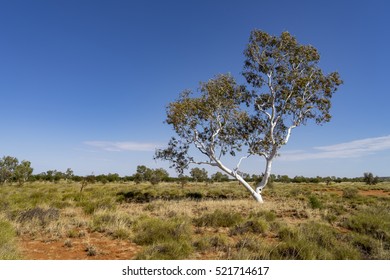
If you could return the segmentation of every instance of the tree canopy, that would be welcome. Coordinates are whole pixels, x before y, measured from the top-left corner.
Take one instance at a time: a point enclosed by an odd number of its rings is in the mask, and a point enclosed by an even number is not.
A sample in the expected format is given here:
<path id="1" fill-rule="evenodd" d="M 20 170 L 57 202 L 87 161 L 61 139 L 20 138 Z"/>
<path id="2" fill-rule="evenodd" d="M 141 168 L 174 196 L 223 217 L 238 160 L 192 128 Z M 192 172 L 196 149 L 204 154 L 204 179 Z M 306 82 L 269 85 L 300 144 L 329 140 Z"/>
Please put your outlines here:
<path id="1" fill-rule="evenodd" d="M 287 32 L 283 32 L 278 38 L 259 30 L 253 30 L 250 36 L 248 45 L 244 52 L 245 56 L 243 75 L 248 85 L 239 85 L 230 74 L 221 74 L 200 85 L 197 95 L 187 90 L 181 93 L 179 99 L 168 105 L 166 122 L 172 126 L 178 137 L 172 137 L 166 149 L 157 150 L 155 157 L 170 161 L 173 167 L 181 174 L 191 164 L 206 164 L 217 167 L 243 184 L 257 201 L 262 202 L 261 191 L 266 185 L 271 174 L 272 162 L 280 148 L 288 142 L 293 129 L 313 119 L 318 125 L 327 122 L 331 119 L 330 111 L 332 95 L 342 83 L 338 73 L 334 71 L 326 76 L 318 66 L 320 55 L 313 46 L 299 44 L 295 38 Z M 264 175 L 254 190 L 243 178 L 239 169 L 242 160 L 254 154 L 265 158 L 266 164 Z M 235 168 L 229 168 L 221 162 L 224 155 L 229 154 L 234 156 L 245 148 L 246 155 L 240 158 Z M 204 155 L 207 160 L 199 160 L 190 155 L 190 147 L 194 147 Z"/>

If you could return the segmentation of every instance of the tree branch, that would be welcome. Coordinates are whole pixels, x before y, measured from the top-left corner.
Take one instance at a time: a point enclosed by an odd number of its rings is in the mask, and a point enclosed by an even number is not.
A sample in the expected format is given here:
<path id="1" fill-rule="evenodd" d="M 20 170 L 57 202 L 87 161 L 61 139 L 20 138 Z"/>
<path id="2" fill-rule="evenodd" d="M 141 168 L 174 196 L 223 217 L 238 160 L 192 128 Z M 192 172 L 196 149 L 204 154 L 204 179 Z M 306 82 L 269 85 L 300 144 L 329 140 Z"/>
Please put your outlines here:
<path id="1" fill-rule="evenodd" d="M 235 169 L 234 168 L 234 172 L 237 172 L 239 169 L 240 163 L 241 165 L 242 160 L 249 158 L 251 155 L 251 154 L 246 155 L 248 156 L 242 157 L 241 157 Z"/>
<path id="2" fill-rule="evenodd" d="M 284 145 L 288 143 L 286 142 L 288 142 L 291 135 L 292 129 L 296 128 L 297 126 L 298 125 L 293 125 L 289 127 L 287 133 L 287 134 L 282 144 Z"/>

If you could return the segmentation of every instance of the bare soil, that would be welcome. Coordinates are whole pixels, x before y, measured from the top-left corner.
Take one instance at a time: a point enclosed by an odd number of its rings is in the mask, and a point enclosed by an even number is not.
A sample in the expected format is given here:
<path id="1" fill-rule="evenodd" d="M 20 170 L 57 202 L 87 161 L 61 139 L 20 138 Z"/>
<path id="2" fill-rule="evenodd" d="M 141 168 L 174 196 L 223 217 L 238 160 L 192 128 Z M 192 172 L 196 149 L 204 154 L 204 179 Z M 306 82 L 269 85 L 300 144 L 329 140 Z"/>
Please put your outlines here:
<path id="1" fill-rule="evenodd" d="M 390 197 L 390 192 L 382 190 L 359 190 L 358 194 L 362 196 L 366 196 L 383 197 Z M 340 196 L 342 196 L 343 192 L 342 190 L 328 189 L 327 192 L 330 193 L 336 194 Z M 324 192 L 322 191 L 318 191 L 318 193 Z"/>
<path id="2" fill-rule="evenodd" d="M 95 232 L 87 234 L 83 237 L 56 239 L 58 240 L 50 240 L 50 238 L 44 238 L 34 239 L 30 236 L 20 236 L 18 242 L 21 253 L 24 257 L 24 259 L 33 260 L 126 260 L 133 259 L 136 254 L 141 250 L 141 247 L 135 244 L 125 240 L 112 239 L 101 233 Z"/>

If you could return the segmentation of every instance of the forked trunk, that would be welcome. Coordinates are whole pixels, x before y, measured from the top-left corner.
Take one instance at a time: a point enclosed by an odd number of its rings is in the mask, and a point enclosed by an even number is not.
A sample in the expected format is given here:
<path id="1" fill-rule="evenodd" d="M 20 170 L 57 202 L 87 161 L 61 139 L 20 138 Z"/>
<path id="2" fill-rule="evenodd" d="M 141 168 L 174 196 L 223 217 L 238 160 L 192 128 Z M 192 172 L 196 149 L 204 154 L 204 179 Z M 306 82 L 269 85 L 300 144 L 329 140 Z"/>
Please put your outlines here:
<path id="1" fill-rule="evenodd" d="M 257 202 L 262 203 L 264 202 L 262 198 L 261 193 L 256 192 L 241 176 L 237 175 L 236 174 L 236 179 L 250 192 L 252 196 Z"/>
<path id="2" fill-rule="evenodd" d="M 216 165 L 223 171 L 237 179 L 240 183 L 242 183 L 245 188 L 250 192 L 252 196 L 257 202 L 262 203 L 263 203 L 263 199 L 262 198 L 261 193 L 255 191 L 237 172 L 234 172 L 221 163 L 222 162 L 217 159 L 214 158 L 215 162 L 217 163 Z"/>
<path id="3" fill-rule="evenodd" d="M 258 184 L 256 187 L 256 193 L 261 194 L 262 191 L 264 187 L 266 187 L 267 184 L 271 175 L 272 163 L 273 160 L 277 152 L 277 150 L 275 146 L 270 156 L 266 158 L 266 166 L 264 174 L 262 179 Z"/>

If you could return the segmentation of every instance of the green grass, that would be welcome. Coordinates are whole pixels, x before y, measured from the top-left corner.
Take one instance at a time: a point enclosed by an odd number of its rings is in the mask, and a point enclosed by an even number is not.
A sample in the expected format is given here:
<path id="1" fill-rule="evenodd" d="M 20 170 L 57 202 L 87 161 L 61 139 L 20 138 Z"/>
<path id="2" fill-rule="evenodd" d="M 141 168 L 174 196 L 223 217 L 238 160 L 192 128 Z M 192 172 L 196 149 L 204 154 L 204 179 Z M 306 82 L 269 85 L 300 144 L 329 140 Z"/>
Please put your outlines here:
<path id="1" fill-rule="evenodd" d="M 150 245 L 159 242 L 173 241 L 184 240 L 190 240 L 192 235 L 189 220 L 184 218 L 175 218 L 162 220 L 162 219 L 147 217 L 141 217 L 134 226 L 134 230 L 135 234 L 133 239 L 137 244 L 144 245 Z"/>
<path id="2" fill-rule="evenodd" d="M 242 221 L 242 217 L 240 213 L 239 213 L 228 211 L 218 209 L 211 213 L 207 213 L 194 220 L 194 224 L 197 226 L 221 227 L 227 227 L 234 226 L 241 222 Z"/>
<path id="3" fill-rule="evenodd" d="M 189 220 L 184 218 L 175 218 L 163 220 L 155 218 L 143 217 L 138 220 L 134 227 L 135 234 L 133 240 L 135 243 L 142 245 L 148 245 L 142 252 L 138 254 L 136 258 L 149 260 L 156 259 L 183 259 L 188 257 L 192 253 L 193 249 L 191 244 L 192 232 L 190 225 Z"/>
<path id="4" fill-rule="evenodd" d="M 20 258 L 19 254 L 18 254 L 14 239 L 15 239 L 16 235 L 15 231 L 11 223 L 8 221 L 0 217 L 0 260 L 12 260 Z"/>
<path id="5" fill-rule="evenodd" d="M 162 183 L 156 186 L 146 183 L 137 184 L 125 183 L 89 184 L 80 192 L 81 183 L 49 183 L 33 182 L 23 186 L 5 185 L 0 187 L 0 259 L 24 258 L 18 252 L 18 236 L 26 236 L 43 241 L 55 239 L 69 245 L 76 244 L 75 238 L 86 238 L 89 233 L 97 232 L 111 238 L 135 243 L 142 248 L 135 259 L 305 259 L 390 259 L 390 197 L 385 195 L 377 196 L 366 196 L 365 191 L 379 190 L 390 194 L 390 183 L 381 183 L 375 186 L 367 186 L 361 183 L 321 184 L 274 183 L 274 187 L 264 189 L 264 205 L 256 204 L 244 188 L 235 182 L 207 184 L 203 183 L 189 183 L 184 187 L 175 183 Z M 87 253 L 95 253 L 91 248 Z"/>

